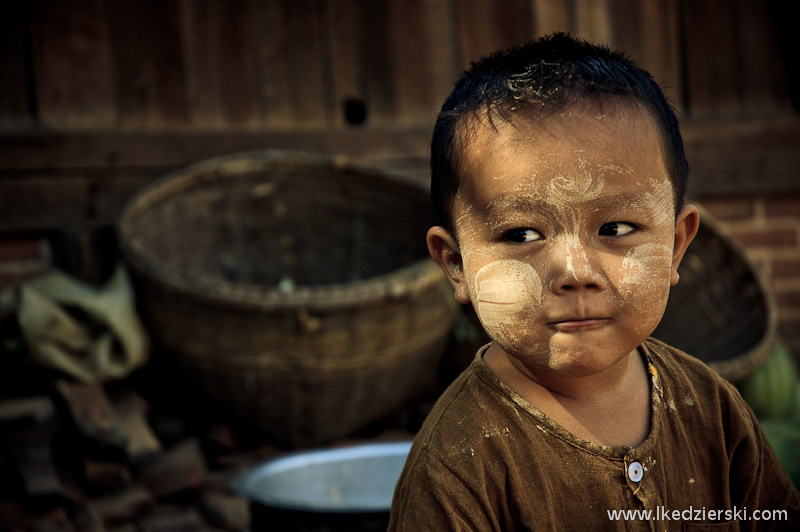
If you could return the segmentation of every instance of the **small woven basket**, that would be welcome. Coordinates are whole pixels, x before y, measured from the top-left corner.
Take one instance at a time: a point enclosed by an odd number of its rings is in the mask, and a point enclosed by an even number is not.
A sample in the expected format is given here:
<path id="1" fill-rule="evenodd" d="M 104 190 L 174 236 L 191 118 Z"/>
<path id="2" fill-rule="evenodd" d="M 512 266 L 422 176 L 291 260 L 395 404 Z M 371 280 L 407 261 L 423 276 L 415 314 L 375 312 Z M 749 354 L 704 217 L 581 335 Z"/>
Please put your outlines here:
<path id="1" fill-rule="evenodd" d="M 255 151 L 208 160 L 176 172 L 142 191 L 126 206 L 119 224 L 121 249 L 135 280 L 144 315 L 154 337 L 211 399 L 282 446 L 312 446 L 348 434 L 385 415 L 435 384 L 439 362 L 450 336 L 452 312 L 442 290 L 443 274 L 427 254 L 424 235 L 431 223 L 428 193 L 423 187 L 322 156 L 278 151 Z"/>
<path id="2" fill-rule="evenodd" d="M 698 234 L 690 245 L 679 267 L 680 282 L 672 288 L 665 315 L 652 335 L 702 360 L 731 382 L 740 381 L 764 363 L 777 344 L 776 311 L 770 294 L 738 245 L 728 237 L 709 213 L 701 208 L 701 221 Z"/>

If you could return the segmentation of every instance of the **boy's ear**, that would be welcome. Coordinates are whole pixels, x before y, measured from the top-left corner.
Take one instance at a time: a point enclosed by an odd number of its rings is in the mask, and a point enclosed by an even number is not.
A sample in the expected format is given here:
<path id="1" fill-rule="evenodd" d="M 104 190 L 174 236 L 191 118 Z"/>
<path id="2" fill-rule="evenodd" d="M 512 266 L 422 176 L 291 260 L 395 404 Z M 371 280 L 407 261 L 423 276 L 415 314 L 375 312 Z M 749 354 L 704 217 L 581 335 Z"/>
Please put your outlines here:
<path id="1" fill-rule="evenodd" d="M 444 227 L 434 226 L 427 231 L 427 244 L 430 255 L 436 261 L 455 290 L 455 299 L 463 304 L 470 303 L 468 288 L 464 274 L 463 261 L 458 244 L 453 236 Z"/>
<path id="2" fill-rule="evenodd" d="M 675 234 L 675 239 L 673 252 L 671 278 L 671 286 L 675 286 L 679 281 L 678 268 L 687 248 L 698 232 L 699 226 L 699 211 L 694 205 L 688 204 L 682 208 L 676 219 Z"/>

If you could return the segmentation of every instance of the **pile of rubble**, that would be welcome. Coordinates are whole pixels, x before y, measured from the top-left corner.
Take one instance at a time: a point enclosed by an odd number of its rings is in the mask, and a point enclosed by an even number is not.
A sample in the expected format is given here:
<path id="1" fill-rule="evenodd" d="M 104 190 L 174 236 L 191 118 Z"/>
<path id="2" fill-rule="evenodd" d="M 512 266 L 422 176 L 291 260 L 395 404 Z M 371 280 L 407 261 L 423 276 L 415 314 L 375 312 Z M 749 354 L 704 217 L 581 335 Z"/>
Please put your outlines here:
<path id="1" fill-rule="evenodd" d="M 183 530 L 248 530 L 250 523 L 249 502 L 229 490 L 229 484 L 233 476 L 281 450 L 268 446 L 258 446 L 242 451 L 232 430 L 226 424 L 210 421 L 200 434 L 193 434 L 190 425 L 176 416 L 162 413 L 151 416 L 149 402 L 128 385 L 101 386 L 60 379 L 54 382 L 52 393 L 3 399 L 0 403 L 0 530 L 23 531 L 165 532 Z"/>
<path id="2" fill-rule="evenodd" d="M 231 479 L 263 461 L 288 451 L 265 442 L 262 437 L 223 415 L 201 399 L 179 376 L 158 366 L 144 372 L 148 377 L 101 384 L 85 384 L 37 369 L 10 368 L 0 361 L 0 478 L 0 532 L 126 532 L 245 531 L 251 529 L 251 507 L 249 501 L 230 490 Z M 405 410 L 368 428 L 351 438 L 329 443 L 336 446 L 379 440 L 409 439 L 414 433 L 406 429 L 411 413 Z"/>

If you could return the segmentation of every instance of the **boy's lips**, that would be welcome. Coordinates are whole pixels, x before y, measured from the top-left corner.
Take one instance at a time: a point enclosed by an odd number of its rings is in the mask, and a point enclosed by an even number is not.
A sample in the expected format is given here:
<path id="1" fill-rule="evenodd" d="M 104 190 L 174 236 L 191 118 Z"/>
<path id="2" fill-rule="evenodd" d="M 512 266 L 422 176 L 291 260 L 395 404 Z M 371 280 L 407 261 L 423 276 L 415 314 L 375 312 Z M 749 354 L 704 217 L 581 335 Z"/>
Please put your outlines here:
<path id="1" fill-rule="evenodd" d="M 570 332 L 600 328 L 609 322 L 611 318 L 601 317 L 570 317 L 566 318 L 561 318 L 549 322 L 550 326 L 561 332 Z"/>

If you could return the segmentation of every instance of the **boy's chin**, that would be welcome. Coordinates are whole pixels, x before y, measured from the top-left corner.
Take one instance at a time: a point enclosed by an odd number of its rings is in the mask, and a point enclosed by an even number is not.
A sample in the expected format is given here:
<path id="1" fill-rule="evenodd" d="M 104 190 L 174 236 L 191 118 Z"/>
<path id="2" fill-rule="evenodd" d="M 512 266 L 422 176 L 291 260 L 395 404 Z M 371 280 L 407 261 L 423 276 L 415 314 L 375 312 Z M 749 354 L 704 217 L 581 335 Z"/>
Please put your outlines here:
<path id="1" fill-rule="evenodd" d="M 553 345 L 546 345 L 534 350 L 500 346 L 506 353 L 524 367 L 529 376 L 537 380 L 556 377 L 563 378 L 584 378 L 596 376 L 612 369 L 629 355 L 636 351 L 636 346 L 630 347 L 626 345 L 614 346 L 592 345 L 561 345 L 557 343 Z"/>

